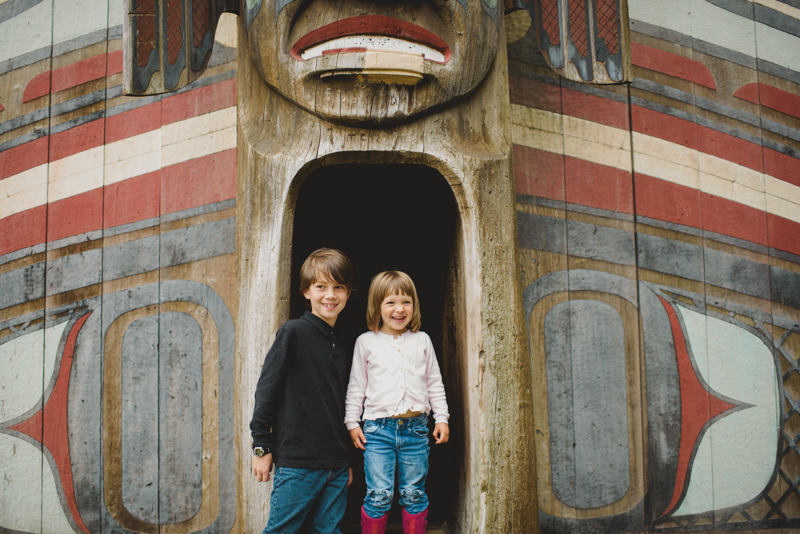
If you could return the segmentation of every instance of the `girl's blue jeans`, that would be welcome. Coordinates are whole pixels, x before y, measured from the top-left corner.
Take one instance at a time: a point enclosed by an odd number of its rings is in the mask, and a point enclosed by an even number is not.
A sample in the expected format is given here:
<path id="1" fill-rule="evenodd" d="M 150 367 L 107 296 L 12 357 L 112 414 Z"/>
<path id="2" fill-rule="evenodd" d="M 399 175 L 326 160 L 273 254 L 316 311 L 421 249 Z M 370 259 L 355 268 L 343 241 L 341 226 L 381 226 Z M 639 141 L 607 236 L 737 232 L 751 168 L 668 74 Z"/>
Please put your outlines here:
<path id="1" fill-rule="evenodd" d="M 391 506 L 395 484 L 395 472 L 397 472 L 400 497 L 399 502 L 409 514 L 415 515 L 425 510 L 428 506 L 428 498 L 425 492 L 425 483 L 428 471 L 429 441 L 427 424 L 428 416 L 423 414 L 412 418 L 386 418 L 364 421 L 364 433 L 367 441 L 364 455 L 367 492 L 364 502 L 364 510 L 370 517 L 378 519 L 388 512 Z"/>

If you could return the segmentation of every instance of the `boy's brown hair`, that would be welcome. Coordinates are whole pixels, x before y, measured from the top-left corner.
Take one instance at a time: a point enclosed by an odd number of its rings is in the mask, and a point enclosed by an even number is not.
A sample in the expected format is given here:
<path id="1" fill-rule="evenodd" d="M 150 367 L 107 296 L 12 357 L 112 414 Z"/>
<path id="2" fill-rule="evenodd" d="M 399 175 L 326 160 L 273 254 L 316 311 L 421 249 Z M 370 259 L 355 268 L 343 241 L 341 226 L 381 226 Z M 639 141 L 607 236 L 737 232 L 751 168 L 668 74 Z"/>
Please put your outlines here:
<path id="1" fill-rule="evenodd" d="M 300 269 L 300 290 L 301 294 L 308 290 L 315 281 L 326 279 L 344 285 L 350 292 L 355 289 L 353 266 L 351 261 L 347 255 L 338 250 L 323 247 L 312 252 L 306 259 Z"/>
<path id="2" fill-rule="evenodd" d="M 412 317 L 407 328 L 413 332 L 419 331 L 421 324 L 421 315 L 418 297 L 414 283 L 408 275 L 399 271 L 385 271 L 374 276 L 370 284 L 366 317 L 368 328 L 377 333 L 382 326 L 381 311 L 381 304 L 388 295 L 405 294 L 411 297 L 413 305 Z"/>

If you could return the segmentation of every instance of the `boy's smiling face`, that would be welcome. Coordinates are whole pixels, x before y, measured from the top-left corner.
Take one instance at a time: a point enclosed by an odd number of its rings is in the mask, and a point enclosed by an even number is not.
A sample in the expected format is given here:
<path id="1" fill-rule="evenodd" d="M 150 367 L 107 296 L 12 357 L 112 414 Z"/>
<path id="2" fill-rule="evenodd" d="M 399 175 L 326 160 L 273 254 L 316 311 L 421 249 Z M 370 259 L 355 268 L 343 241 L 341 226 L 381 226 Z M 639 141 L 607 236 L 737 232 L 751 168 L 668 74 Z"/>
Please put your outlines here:
<path id="1" fill-rule="evenodd" d="M 332 327 L 334 326 L 339 313 L 343 310 L 350 295 L 350 290 L 341 283 L 327 279 L 316 279 L 307 290 L 303 291 L 304 297 L 309 300 L 313 314 L 321 318 Z"/>

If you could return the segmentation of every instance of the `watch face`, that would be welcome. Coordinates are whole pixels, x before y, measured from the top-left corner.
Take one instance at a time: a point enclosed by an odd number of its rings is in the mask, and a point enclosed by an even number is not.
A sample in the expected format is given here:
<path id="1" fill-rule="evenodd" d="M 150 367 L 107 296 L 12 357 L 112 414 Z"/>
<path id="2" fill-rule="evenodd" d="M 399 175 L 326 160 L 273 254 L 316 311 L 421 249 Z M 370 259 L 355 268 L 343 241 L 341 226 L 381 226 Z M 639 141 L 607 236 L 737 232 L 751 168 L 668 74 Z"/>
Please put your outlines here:
<path id="1" fill-rule="evenodd" d="M 253 454 L 256 456 L 260 457 L 265 455 L 266 453 L 265 449 L 262 447 L 255 447 L 253 450 Z"/>

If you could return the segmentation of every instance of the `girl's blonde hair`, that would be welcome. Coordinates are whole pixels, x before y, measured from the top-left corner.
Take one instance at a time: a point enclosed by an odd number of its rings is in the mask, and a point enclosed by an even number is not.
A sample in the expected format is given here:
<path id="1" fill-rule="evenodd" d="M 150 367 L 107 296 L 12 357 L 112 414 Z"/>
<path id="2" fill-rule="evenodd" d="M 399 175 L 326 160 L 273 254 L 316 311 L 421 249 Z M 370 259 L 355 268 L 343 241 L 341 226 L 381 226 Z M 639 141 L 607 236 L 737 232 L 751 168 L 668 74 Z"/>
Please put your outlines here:
<path id="1" fill-rule="evenodd" d="M 399 271 L 385 271 L 374 276 L 370 284 L 366 317 L 368 328 L 377 333 L 382 326 L 381 311 L 381 305 L 386 296 L 397 294 L 405 294 L 411 297 L 413 305 L 412 317 L 407 328 L 413 332 L 417 332 L 421 326 L 421 315 L 418 297 L 414 283 L 408 275 Z"/>

